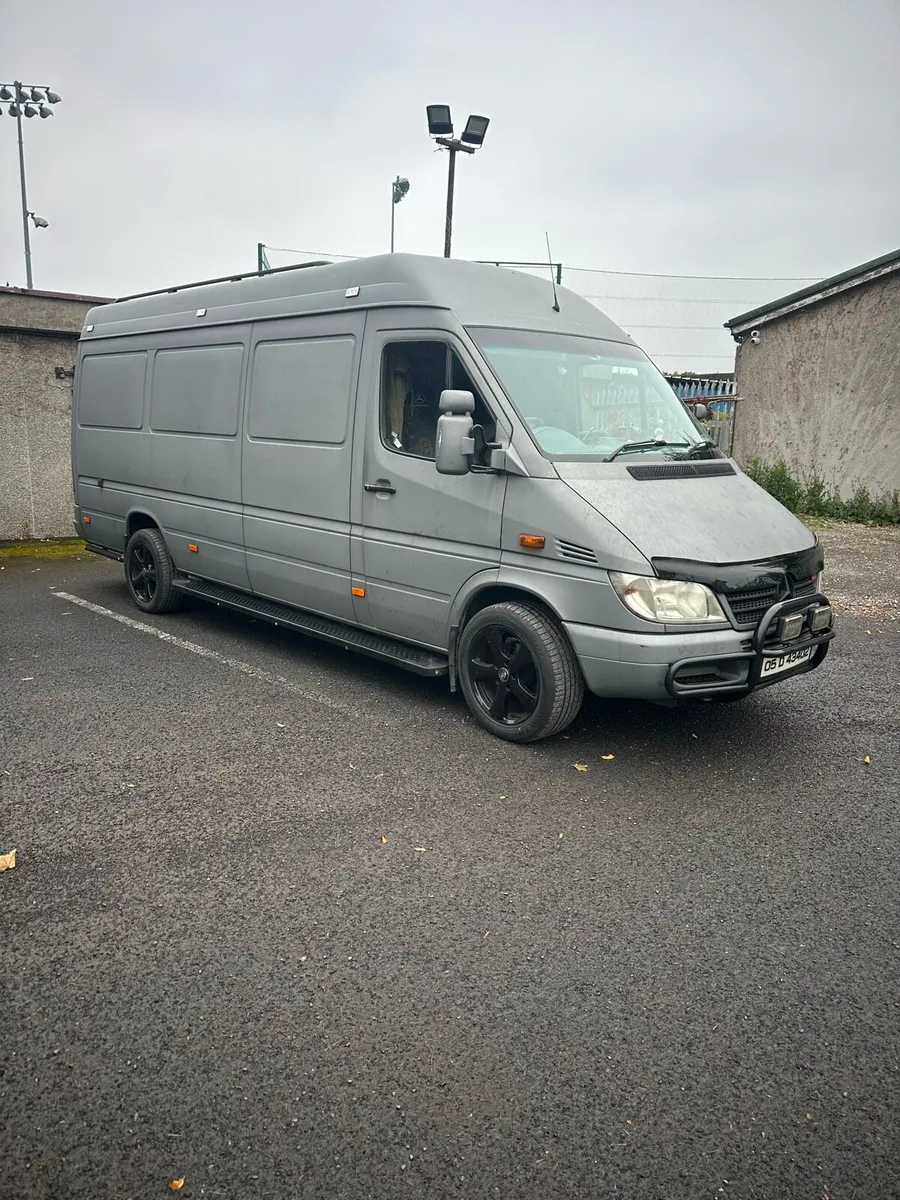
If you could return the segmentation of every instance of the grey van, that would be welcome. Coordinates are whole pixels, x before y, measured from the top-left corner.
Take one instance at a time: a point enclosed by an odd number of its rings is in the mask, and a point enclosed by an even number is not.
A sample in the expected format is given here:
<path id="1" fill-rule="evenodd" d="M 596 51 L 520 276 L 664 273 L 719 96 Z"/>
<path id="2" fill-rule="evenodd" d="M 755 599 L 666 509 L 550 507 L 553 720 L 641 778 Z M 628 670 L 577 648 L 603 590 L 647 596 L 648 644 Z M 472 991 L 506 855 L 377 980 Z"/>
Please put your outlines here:
<path id="1" fill-rule="evenodd" d="M 131 598 L 144 613 L 168 613 L 190 595 L 286 626 L 426 675 L 447 675 L 486 730 L 524 743 L 552 735 L 574 720 L 586 688 L 597 695 L 674 704 L 688 700 L 729 701 L 819 666 L 833 636 L 831 607 L 822 592 L 823 554 L 814 535 L 722 454 L 633 341 L 588 301 L 539 277 L 468 262 L 398 254 L 221 279 L 128 298 L 89 311 L 78 349 L 72 435 L 76 528 L 94 551 L 123 561 Z"/>

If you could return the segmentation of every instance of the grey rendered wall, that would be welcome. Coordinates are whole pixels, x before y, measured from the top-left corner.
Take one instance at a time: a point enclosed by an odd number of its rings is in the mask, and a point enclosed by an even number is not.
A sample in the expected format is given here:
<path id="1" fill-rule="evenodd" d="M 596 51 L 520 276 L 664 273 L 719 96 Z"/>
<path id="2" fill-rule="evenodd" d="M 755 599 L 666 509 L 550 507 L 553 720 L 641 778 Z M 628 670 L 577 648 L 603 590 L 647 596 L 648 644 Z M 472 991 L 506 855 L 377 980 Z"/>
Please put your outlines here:
<path id="1" fill-rule="evenodd" d="M 72 389 L 72 377 L 56 378 L 55 367 L 73 370 L 77 341 L 6 332 L 0 334 L 0 540 L 74 536 L 72 521 L 72 497 L 69 424 Z"/>
<path id="2" fill-rule="evenodd" d="M 77 342 L 87 312 L 98 300 L 91 298 L 0 287 L 0 540 L 73 536 L 70 452 L 70 418 L 72 378 Z M 57 368 L 70 374 L 57 377 Z"/>
<path id="3" fill-rule="evenodd" d="M 734 456 L 743 464 L 755 456 L 770 463 L 783 458 L 801 478 L 818 475 L 847 497 L 861 484 L 876 494 L 900 489 L 900 272 L 896 272 L 761 326 L 759 345 L 746 340 L 737 350 L 736 371 L 739 399 L 735 428 Z"/>

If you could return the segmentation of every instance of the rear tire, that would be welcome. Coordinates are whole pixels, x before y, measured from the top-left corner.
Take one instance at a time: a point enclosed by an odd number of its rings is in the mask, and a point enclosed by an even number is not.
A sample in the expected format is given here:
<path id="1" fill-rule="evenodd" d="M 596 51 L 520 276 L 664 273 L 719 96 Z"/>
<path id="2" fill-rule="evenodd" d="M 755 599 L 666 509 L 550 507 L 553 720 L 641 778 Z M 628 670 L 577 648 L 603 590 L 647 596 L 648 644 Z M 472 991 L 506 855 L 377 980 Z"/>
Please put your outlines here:
<path id="1" fill-rule="evenodd" d="M 566 728 L 578 714 L 584 695 L 584 682 L 578 662 L 565 633 L 556 620 L 537 607 L 517 602 L 504 602 L 481 609 L 463 629 L 458 649 L 458 675 L 467 704 L 478 721 L 491 733 L 506 740 L 525 743 L 549 737 Z"/>
<path id="2" fill-rule="evenodd" d="M 124 561 L 126 581 L 132 600 L 141 611 L 148 613 L 163 613 L 173 611 L 181 606 L 184 600 L 183 592 L 174 586 L 175 569 L 162 534 L 155 528 L 141 528 L 133 534 L 127 544 Z"/>

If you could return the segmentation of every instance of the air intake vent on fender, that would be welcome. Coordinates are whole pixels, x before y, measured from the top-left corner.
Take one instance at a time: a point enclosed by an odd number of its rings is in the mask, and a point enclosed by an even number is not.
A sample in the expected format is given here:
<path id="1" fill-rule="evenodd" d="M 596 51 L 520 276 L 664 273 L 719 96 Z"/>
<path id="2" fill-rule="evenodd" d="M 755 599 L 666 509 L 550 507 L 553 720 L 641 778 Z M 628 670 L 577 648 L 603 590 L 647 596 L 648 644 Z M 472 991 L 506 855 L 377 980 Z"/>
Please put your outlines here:
<path id="1" fill-rule="evenodd" d="M 592 565 L 597 565 L 597 558 L 595 553 L 590 549 L 557 538 L 556 546 L 559 556 L 567 560 L 579 562 Z"/>

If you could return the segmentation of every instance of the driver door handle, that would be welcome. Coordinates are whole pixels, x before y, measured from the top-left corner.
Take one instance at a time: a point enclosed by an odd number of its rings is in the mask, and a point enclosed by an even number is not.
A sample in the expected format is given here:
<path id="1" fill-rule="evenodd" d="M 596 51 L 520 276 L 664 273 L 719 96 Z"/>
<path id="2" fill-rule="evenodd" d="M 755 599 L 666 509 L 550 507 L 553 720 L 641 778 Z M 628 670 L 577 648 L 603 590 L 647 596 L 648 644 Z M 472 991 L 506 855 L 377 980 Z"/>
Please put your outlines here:
<path id="1" fill-rule="evenodd" d="M 373 483 L 364 483 L 364 490 L 368 492 L 392 494 L 396 494 L 396 488 L 391 484 L 389 480 L 381 479 Z"/>

